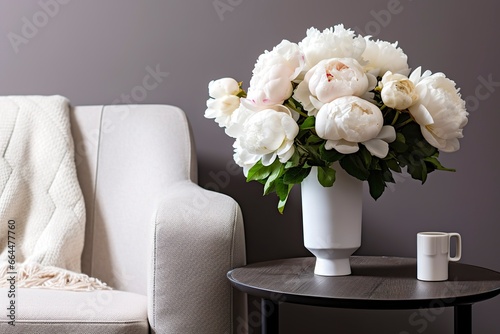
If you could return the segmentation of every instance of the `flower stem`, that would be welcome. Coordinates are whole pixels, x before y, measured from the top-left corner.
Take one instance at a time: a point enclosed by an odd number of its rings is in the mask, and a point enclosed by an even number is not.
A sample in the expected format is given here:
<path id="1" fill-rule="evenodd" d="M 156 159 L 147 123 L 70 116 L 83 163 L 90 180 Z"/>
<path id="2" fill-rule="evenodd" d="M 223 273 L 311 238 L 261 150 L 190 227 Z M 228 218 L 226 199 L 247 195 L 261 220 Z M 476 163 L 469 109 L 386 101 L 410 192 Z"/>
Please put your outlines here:
<path id="1" fill-rule="evenodd" d="M 304 147 L 302 143 L 298 143 L 296 144 L 298 149 L 300 152 L 300 153 L 304 154 L 308 154 L 309 153 L 307 149 L 307 148 Z"/>
<path id="2" fill-rule="evenodd" d="M 400 112 L 398 111 L 396 111 L 396 113 L 391 124 L 392 125 L 394 125 L 399 117 Z"/>
<path id="3" fill-rule="evenodd" d="M 308 115 L 299 110 L 295 109 L 295 111 L 299 113 L 301 115 L 305 117 L 308 117 Z"/>
<path id="4" fill-rule="evenodd" d="M 300 110 L 296 108 L 291 107 L 293 108 L 292 109 L 301 115 L 305 117 L 307 117 L 309 116 Z"/>
<path id="5" fill-rule="evenodd" d="M 411 123 L 413 120 L 413 118 L 410 118 L 405 121 L 399 124 L 395 127 L 397 129 L 402 127 L 406 125 L 407 124 Z"/>
<path id="6" fill-rule="evenodd" d="M 287 104 L 286 102 L 285 106 L 290 108 L 292 109 L 301 115 L 305 117 L 308 117 L 308 115 L 303 112 L 287 101 Z"/>

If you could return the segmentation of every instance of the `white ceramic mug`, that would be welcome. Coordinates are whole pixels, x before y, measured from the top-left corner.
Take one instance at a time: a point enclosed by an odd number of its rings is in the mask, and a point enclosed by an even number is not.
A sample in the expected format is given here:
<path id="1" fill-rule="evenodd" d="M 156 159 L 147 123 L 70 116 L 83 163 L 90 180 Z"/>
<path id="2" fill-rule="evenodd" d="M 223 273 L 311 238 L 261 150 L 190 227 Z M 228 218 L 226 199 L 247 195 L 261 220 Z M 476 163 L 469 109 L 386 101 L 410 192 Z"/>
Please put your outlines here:
<path id="1" fill-rule="evenodd" d="M 462 248 L 461 236 L 457 233 L 431 232 L 421 232 L 417 234 L 417 279 L 425 281 L 443 281 L 448 279 L 448 261 L 460 261 Z M 454 257 L 450 257 L 450 250 L 451 240 L 454 236 L 456 239 L 456 253 Z"/>

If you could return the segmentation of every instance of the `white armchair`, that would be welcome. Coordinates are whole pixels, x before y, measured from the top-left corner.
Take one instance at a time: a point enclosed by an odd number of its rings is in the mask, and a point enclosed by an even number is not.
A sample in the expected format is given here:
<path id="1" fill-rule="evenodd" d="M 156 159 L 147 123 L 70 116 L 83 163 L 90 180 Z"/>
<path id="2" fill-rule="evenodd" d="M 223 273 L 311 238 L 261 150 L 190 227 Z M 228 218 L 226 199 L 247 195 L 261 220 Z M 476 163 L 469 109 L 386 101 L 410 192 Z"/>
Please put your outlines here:
<path id="1" fill-rule="evenodd" d="M 188 122 L 182 110 L 173 106 L 157 105 L 123 105 L 119 106 L 87 106 L 73 108 L 71 112 L 72 130 L 79 181 L 85 198 L 87 215 L 85 245 L 82 257 L 82 270 L 91 276 L 99 278 L 115 289 L 110 291 L 78 292 L 38 289 L 17 289 L 16 327 L 8 325 L 6 316 L 0 317 L 0 333 L 162 333 L 229 334 L 244 323 L 246 312 L 245 297 L 232 289 L 226 277 L 227 270 L 245 264 L 245 248 L 242 216 L 238 204 L 228 196 L 203 189 L 196 184 L 196 156 Z M 8 306 L 7 289 L 0 289 L 0 306 L 4 309 Z"/>

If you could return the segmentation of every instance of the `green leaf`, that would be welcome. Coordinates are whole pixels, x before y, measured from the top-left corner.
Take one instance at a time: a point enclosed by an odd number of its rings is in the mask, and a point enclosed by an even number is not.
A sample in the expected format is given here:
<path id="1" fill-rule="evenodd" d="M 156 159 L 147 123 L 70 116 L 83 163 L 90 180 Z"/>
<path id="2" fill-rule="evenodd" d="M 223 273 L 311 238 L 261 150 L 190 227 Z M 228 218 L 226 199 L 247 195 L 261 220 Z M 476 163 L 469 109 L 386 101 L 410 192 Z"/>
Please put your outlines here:
<path id="1" fill-rule="evenodd" d="M 426 157 L 437 156 L 438 152 L 436 148 L 429 144 L 426 140 L 422 137 L 414 140 L 412 144 L 411 151 L 412 149 L 412 154 L 416 154 L 418 155 L 420 159 L 422 159 Z"/>
<path id="2" fill-rule="evenodd" d="M 263 195 L 267 195 L 275 191 L 275 183 L 273 182 L 269 182 L 269 180 L 267 180 L 264 184 L 264 190 Z"/>
<path id="3" fill-rule="evenodd" d="M 290 185 L 284 184 L 281 178 L 275 181 L 275 187 L 276 193 L 279 198 L 279 199 L 283 200 L 288 196 Z"/>
<path id="4" fill-rule="evenodd" d="M 325 148 L 325 144 L 321 144 L 319 151 L 320 157 L 324 161 L 332 163 L 341 159 L 341 158 L 345 155 L 340 153 L 334 149 L 328 150 Z"/>
<path id="5" fill-rule="evenodd" d="M 388 159 L 390 160 L 385 160 L 386 165 L 387 163 L 388 168 L 396 172 L 401 173 L 401 168 L 398 163 L 396 159 Z"/>
<path id="6" fill-rule="evenodd" d="M 284 175 L 283 176 L 283 180 L 284 184 L 288 184 L 288 185 L 301 183 L 309 174 L 310 172 L 310 168 L 294 167 L 285 171 Z"/>
<path id="7" fill-rule="evenodd" d="M 312 134 L 306 139 L 306 143 L 311 145 L 318 144 L 325 141 L 325 140 L 316 135 Z M 315 151 L 317 150 L 316 148 Z"/>
<path id="8" fill-rule="evenodd" d="M 395 183 L 395 181 L 393 177 L 392 172 L 388 169 L 382 171 L 382 179 L 386 182 Z"/>
<path id="9" fill-rule="evenodd" d="M 304 130 L 313 129 L 315 128 L 315 118 L 314 116 L 310 116 L 306 118 L 305 118 L 303 122 L 299 127 L 300 130 Z"/>
<path id="10" fill-rule="evenodd" d="M 284 170 L 284 169 L 283 165 L 278 161 L 280 160 L 275 160 L 275 162 L 271 165 L 272 169 L 272 171 L 267 179 L 267 180 L 264 186 L 264 195 L 266 195 L 273 191 L 274 191 L 274 181 L 281 176 Z"/>
<path id="11" fill-rule="evenodd" d="M 414 123 L 410 123 L 401 129 L 401 133 L 406 139 L 406 143 L 408 143 L 408 139 L 415 138 L 415 139 L 419 138 L 423 138 L 421 132 L 420 127 L 418 124 Z"/>
<path id="12" fill-rule="evenodd" d="M 297 101 L 291 97 L 289 99 L 285 101 L 284 105 L 295 111 L 304 117 L 308 117 L 307 114 L 307 112 L 305 112 L 301 104 Z"/>
<path id="13" fill-rule="evenodd" d="M 392 174 L 389 170 L 385 170 L 387 171 L 383 171 L 382 177 L 385 182 L 395 183 L 395 181 Z"/>
<path id="14" fill-rule="evenodd" d="M 284 210 L 289 194 L 292 188 L 293 188 L 293 184 L 284 184 L 281 179 L 277 179 L 275 185 L 276 192 L 279 198 L 278 207 L 278 211 L 282 214 Z"/>
<path id="15" fill-rule="evenodd" d="M 370 170 L 382 170 L 382 167 L 380 165 L 383 161 L 376 157 L 373 157 L 370 164 L 368 168 Z"/>
<path id="16" fill-rule="evenodd" d="M 270 174 L 273 168 L 271 164 L 271 166 L 266 166 L 262 165 L 261 161 L 259 161 L 249 170 L 248 175 L 246 181 L 249 182 L 255 180 L 262 180 L 267 178 Z"/>
<path id="17" fill-rule="evenodd" d="M 403 153 L 407 151 L 408 149 L 408 145 L 402 142 L 396 141 L 393 142 L 389 144 L 390 148 L 398 153 Z"/>
<path id="18" fill-rule="evenodd" d="M 386 182 L 395 183 L 392 173 L 387 164 L 386 161 L 382 160 L 380 160 L 380 169 L 376 171 L 382 174 L 380 174 L 384 182 Z"/>
<path id="19" fill-rule="evenodd" d="M 428 158 L 424 158 L 423 160 L 430 163 L 431 164 L 438 170 L 454 172 L 456 171 L 455 169 L 447 168 L 442 165 L 437 158 L 438 157 L 426 157 Z"/>
<path id="20" fill-rule="evenodd" d="M 396 133 L 396 137 L 395 141 L 397 142 L 404 143 L 406 142 L 405 136 L 402 133 L 398 132 Z"/>
<path id="21" fill-rule="evenodd" d="M 427 168 L 425 163 L 422 163 L 422 167 L 421 176 L 422 184 L 424 184 L 427 178 L 428 172 L 427 173 Z"/>
<path id="22" fill-rule="evenodd" d="M 369 190 L 371 196 L 376 200 L 382 195 L 385 189 L 386 185 L 381 172 L 377 171 L 370 174 L 368 178 Z"/>
<path id="23" fill-rule="evenodd" d="M 336 171 L 333 169 L 329 167 L 318 167 L 317 169 L 318 173 L 317 177 L 320 184 L 324 187 L 330 187 L 334 184 L 336 176 Z"/>
<path id="24" fill-rule="evenodd" d="M 287 169 L 298 166 L 300 163 L 300 153 L 296 149 L 294 153 L 292 156 L 287 163 L 286 163 L 284 168 Z"/>
<path id="25" fill-rule="evenodd" d="M 407 151 L 408 147 L 409 147 L 406 143 L 406 139 L 402 132 L 397 132 L 396 134 L 396 138 L 393 142 L 389 144 L 390 148 L 398 153 L 402 153 L 406 151 Z"/>
<path id="26" fill-rule="evenodd" d="M 409 165 L 410 164 L 408 160 L 404 155 L 398 155 L 397 158 L 398 163 L 399 161 L 399 166 L 404 168 L 405 167 Z"/>
<path id="27" fill-rule="evenodd" d="M 419 163 L 413 164 L 409 164 L 408 167 L 408 171 L 412 177 L 412 178 L 423 181 L 422 182 L 422 184 L 425 183 L 427 176 L 427 169 L 425 163 L 421 162 Z"/>
<path id="28" fill-rule="evenodd" d="M 340 164 L 348 174 L 352 176 L 357 178 L 362 181 L 367 180 L 370 174 L 369 170 L 365 167 L 361 159 L 358 155 L 352 154 L 348 154 L 344 158 L 340 160 Z"/>
<path id="29" fill-rule="evenodd" d="M 359 153 L 361 156 L 363 162 L 366 169 L 369 169 L 372 161 L 372 156 L 370 152 L 368 151 L 364 145 L 360 145 Z"/>

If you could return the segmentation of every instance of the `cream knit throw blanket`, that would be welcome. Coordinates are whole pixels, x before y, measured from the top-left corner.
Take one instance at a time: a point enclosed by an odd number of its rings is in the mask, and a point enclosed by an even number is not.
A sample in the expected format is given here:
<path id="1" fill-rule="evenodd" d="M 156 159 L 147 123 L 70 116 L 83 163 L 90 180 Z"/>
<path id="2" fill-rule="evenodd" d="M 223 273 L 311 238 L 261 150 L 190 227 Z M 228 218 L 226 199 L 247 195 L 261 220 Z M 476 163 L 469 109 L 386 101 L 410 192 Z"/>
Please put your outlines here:
<path id="1" fill-rule="evenodd" d="M 66 98 L 59 96 L 0 96 L 0 287 L 5 287 L 10 283 L 6 280 L 15 273 L 17 287 L 42 287 L 77 290 L 90 290 L 108 287 L 98 280 L 79 273 L 81 269 L 81 256 L 83 248 L 85 223 L 85 209 L 83 196 L 77 178 L 74 157 L 74 145 L 71 133 L 69 115 L 69 103 Z"/>

